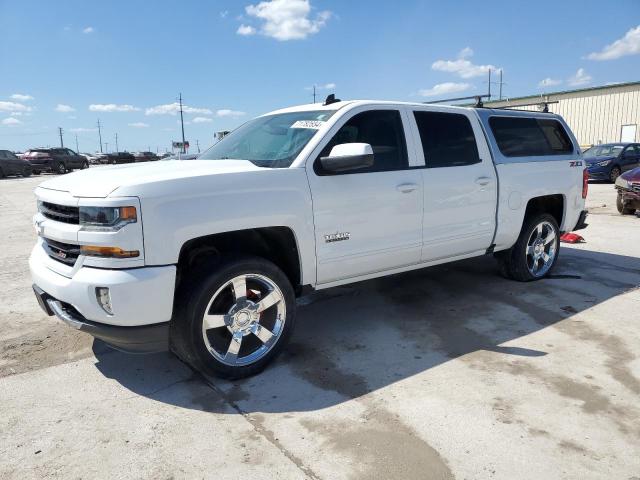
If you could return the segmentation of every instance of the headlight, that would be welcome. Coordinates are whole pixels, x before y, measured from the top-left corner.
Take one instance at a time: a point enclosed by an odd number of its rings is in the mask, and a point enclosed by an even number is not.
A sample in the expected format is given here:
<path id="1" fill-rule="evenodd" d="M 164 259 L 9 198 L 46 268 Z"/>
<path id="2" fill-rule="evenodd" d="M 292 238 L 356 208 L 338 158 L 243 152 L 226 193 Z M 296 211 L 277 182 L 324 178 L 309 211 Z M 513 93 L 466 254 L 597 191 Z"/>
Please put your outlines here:
<path id="1" fill-rule="evenodd" d="M 605 166 L 609 165 L 612 161 L 613 160 L 603 160 L 605 161 L 598 162 L 597 165 L 600 166 Z"/>
<path id="2" fill-rule="evenodd" d="M 621 177 L 620 175 L 616 180 L 615 183 L 615 185 L 619 187 L 624 189 L 628 189 L 629 187 L 629 182 Z"/>
<path id="3" fill-rule="evenodd" d="M 136 208 L 132 206 L 116 207 L 89 207 L 81 206 L 79 209 L 80 225 L 82 230 L 87 231 L 116 231 L 128 224 L 137 222 L 137 215 Z"/>

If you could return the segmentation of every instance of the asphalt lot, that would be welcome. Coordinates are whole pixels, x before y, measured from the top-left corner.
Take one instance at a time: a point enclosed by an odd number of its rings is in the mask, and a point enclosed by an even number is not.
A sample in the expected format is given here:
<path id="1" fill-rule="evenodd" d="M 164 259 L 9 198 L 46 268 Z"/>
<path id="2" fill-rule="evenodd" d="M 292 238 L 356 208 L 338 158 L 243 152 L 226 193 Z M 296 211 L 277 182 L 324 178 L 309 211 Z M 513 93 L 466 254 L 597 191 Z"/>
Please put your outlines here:
<path id="1" fill-rule="evenodd" d="M 31 291 L 27 259 L 36 236 L 30 222 L 36 206 L 31 191 L 43 178 L 0 179 L 0 279 L 4 287 L 0 292 L 0 473 L 2 479 L 48 478 L 399 479 L 640 479 L 640 218 L 617 215 L 613 186 L 605 184 L 591 185 L 588 203 L 591 214 L 584 244 L 563 247 L 553 277 L 527 285 L 499 278 L 492 257 L 480 258 L 321 292 L 301 299 L 297 330 L 289 349 L 264 374 L 236 383 L 213 380 L 208 384 L 169 354 L 134 356 L 119 353 L 41 313 Z"/>

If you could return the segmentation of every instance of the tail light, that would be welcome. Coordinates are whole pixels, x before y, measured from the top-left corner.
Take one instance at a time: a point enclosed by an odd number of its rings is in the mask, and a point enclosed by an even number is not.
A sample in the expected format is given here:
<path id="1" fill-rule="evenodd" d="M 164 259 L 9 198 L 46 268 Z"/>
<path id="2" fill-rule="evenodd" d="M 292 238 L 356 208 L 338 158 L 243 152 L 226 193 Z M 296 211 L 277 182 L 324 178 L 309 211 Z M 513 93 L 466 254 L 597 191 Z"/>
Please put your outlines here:
<path id="1" fill-rule="evenodd" d="M 582 198 L 585 199 L 587 198 L 588 190 L 588 181 L 589 177 L 588 170 L 585 168 L 583 171 L 583 179 L 582 194 Z"/>

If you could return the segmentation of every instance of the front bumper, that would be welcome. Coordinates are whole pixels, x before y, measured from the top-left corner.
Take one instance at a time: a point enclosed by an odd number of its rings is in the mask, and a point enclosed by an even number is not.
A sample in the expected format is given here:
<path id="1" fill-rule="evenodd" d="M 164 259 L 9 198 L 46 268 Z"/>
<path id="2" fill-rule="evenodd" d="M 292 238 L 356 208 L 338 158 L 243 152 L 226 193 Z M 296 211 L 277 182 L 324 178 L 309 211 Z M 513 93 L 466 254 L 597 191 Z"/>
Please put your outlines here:
<path id="1" fill-rule="evenodd" d="M 168 324 L 172 315 L 176 270 L 176 266 L 149 267 L 125 269 L 106 269 L 81 266 L 69 278 L 50 269 L 47 265 L 50 260 L 42 248 L 36 244 L 29 260 L 29 265 L 36 295 L 42 308 L 50 315 L 54 314 L 66 323 L 104 340 L 117 348 L 128 351 L 155 351 L 164 349 L 168 330 Z M 96 294 L 96 286 L 109 288 L 113 314 L 108 314 L 99 304 Z"/>
<path id="2" fill-rule="evenodd" d="M 33 289 L 39 304 L 49 316 L 55 315 L 62 321 L 73 328 L 80 330 L 102 340 L 115 349 L 130 353 L 150 353 L 168 350 L 169 342 L 169 322 L 131 327 L 114 326 L 90 321 L 83 317 L 75 308 L 52 297 L 34 284 Z"/>

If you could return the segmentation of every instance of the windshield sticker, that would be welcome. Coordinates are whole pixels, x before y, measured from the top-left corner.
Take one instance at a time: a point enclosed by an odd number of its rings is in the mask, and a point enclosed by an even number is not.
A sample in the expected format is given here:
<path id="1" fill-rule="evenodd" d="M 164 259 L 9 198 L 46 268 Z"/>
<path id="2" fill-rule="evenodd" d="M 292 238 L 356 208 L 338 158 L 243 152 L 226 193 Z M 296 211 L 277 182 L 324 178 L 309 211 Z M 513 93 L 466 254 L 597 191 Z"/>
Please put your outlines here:
<path id="1" fill-rule="evenodd" d="M 292 128 L 315 129 L 317 129 L 316 130 L 321 128 L 324 124 L 325 122 L 324 121 L 316 120 L 299 120 L 292 124 L 291 127 Z"/>

